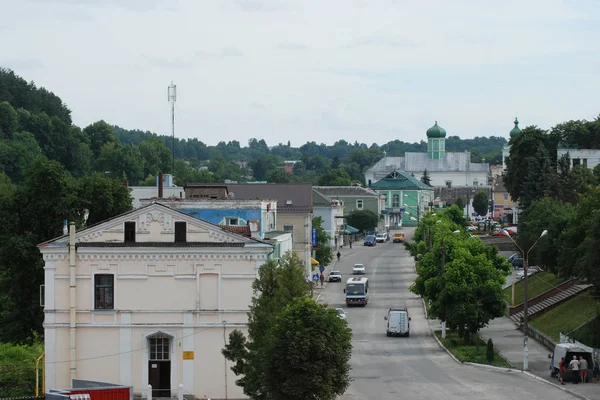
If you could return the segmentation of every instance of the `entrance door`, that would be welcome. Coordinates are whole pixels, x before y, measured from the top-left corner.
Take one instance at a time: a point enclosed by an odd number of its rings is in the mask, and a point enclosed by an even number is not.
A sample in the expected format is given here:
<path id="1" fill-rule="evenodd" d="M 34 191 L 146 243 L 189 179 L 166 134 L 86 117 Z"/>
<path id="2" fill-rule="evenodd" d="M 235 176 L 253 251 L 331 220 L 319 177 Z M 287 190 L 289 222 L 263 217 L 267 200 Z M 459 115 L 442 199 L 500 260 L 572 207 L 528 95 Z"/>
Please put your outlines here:
<path id="1" fill-rule="evenodd" d="M 171 373 L 170 350 L 170 338 L 166 337 L 150 337 L 149 340 L 150 347 L 148 366 L 148 381 L 152 388 L 152 396 L 156 397 L 171 398 L 171 393 L 170 381 Z"/>

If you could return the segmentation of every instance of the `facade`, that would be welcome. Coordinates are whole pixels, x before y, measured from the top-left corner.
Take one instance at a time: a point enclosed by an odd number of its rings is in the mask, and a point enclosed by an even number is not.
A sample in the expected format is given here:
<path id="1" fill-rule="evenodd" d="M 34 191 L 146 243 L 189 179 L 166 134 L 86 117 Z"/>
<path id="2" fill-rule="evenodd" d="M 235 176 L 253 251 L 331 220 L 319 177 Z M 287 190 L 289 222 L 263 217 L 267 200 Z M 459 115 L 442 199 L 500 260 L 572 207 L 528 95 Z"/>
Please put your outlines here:
<path id="1" fill-rule="evenodd" d="M 428 211 L 433 207 L 434 195 L 434 188 L 424 183 L 405 172 L 401 171 L 394 171 L 370 186 L 372 189 L 385 196 L 385 206 L 384 213 L 387 223 L 386 228 L 395 228 L 405 226 L 417 226 L 421 215 Z"/>
<path id="2" fill-rule="evenodd" d="M 446 131 L 442 128 L 437 123 L 427 131 L 428 144 L 427 153 L 406 152 L 404 157 L 384 157 L 365 172 L 365 180 L 369 187 L 378 181 L 384 178 L 394 171 L 405 171 L 419 180 L 427 170 L 433 187 L 473 186 L 488 185 L 489 163 L 474 163 L 470 161 L 471 156 L 469 152 L 459 153 L 448 153 L 445 149 L 445 141 Z"/>
<path id="3" fill-rule="evenodd" d="M 223 198 L 235 200 L 247 199 L 251 200 L 264 199 L 274 199 L 277 203 L 277 217 L 273 230 L 292 233 L 293 250 L 305 263 L 307 276 L 311 276 L 312 269 L 311 260 L 312 243 L 311 239 L 312 229 L 312 185 L 308 183 L 287 184 L 249 183 L 244 184 L 230 183 L 224 184 L 190 184 L 185 186 L 185 195 L 187 199 L 201 198 L 210 192 L 210 198 L 216 199 Z"/>
<path id="4" fill-rule="evenodd" d="M 588 149 L 567 148 L 563 147 L 559 147 L 557 150 L 557 158 L 561 159 L 560 158 L 565 155 L 568 154 L 571 160 L 571 167 L 578 165 L 585 166 L 590 169 L 594 169 L 598 165 L 600 164 L 600 150 Z"/>
<path id="5" fill-rule="evenodd" d="M 344 208 L 343 210 L 344 216 L 348 216 L 351 212 L 359 210 L 367 210 L 371 211 L 382 218 L 382 212 L 385 208 L 385 201 L 384 197 L 371 189 L 358 186 L 315 186 L 314 189 L 331 200 L 341 201 Z M 378 230 L 385 230 L 385 220 L 381 218 Z"/>
<path id="6" fill-rule="evenodd" d="M 183 199 L 185 195 L 183 187 L 175 186 L 173 182 L 173 176 L 169 174 L 159 174 L 156 178 L 156 186 L 133 186 L 129 187 L 132 200 L 132 204 L 133 208 L 138 208 L 142 206 L 142 199 L 176 198 Z"/>
<path id="7" fill-rule="evenodd" d="M 342 243 L 343 241 L 344 225 L 344 208 L 343 201 L 331 198 L 321 193 L 313 187 L 313 209 L 314 217 L 321 217 L 323 221 L 322 227 L 328 235 L 330 240 L 329 244 L 333 249 L 337 242 Z"/>
<path id="8" fill-rule="evenodd" d="M 502 220 L 510 224 L 517 224 L 518 220 L 518 204 L 514 202 L 504 185 L 502 176 L 498 176 L 494 184 L 493 199 L 493 218 L 497 220 Z"/>
<path id="9" fill-rule="evenodd" d="M 56 388 L 69 388 L 73 379 L 110 382 L 133 387 L 136 394 L 145 393 L 150 383 L 155 397 L 175 397 L 179 383 L 183 385 L 184 392 L 197 398 L 244 398 L 242 390 L 234 384 L 236 379 L 221 352 L 230 331 L 247 328 L 247 314 L 252 294 L 252 283 L 272 250 L 272 245 L 240 235 L 159 204 L 153 203 L 77 232 L 71 223 L 69 234 L 38 245 L 44 260 L 45 282 L 44 333 L 45 347 L 45 391 Z"/>

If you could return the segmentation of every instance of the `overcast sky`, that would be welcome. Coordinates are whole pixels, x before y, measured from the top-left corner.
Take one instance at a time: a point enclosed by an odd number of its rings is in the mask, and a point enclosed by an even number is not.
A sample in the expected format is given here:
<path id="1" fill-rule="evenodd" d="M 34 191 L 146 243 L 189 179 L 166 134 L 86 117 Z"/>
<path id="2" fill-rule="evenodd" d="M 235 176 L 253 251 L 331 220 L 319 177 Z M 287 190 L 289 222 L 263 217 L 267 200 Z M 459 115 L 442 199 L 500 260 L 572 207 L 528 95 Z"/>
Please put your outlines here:
<path id="1" fill-rule="evenodd" d="M 425 139 L 425 131 L 437 121 L 449 134 L 467 138 L 492 135 L 507 137 L 516 115 L 524 126 L 534 124 L 546 129 L 568 119 L 594 119 L 600 112 L 600 0 L 522 0 L 518 1 L 446 0 L 433 1 L 365 0 L 0 0 L 0 64 L 60 96 L 72 111 L 74 123 L 83 127 L 100 119 L 127 128 L 170 134 L 170 113 L 166 88 L 172 80 L 177 86 L 175 135 L 182 138 L 197 138 L 207 144 L 235 140 L 246 146 L 250 138 L 264 139 L 269 146 L 290 141 L 294 147 L 309 141 L 330 144 L 340 140 L 382 144 L 395 139 L 411 142 Z"/>

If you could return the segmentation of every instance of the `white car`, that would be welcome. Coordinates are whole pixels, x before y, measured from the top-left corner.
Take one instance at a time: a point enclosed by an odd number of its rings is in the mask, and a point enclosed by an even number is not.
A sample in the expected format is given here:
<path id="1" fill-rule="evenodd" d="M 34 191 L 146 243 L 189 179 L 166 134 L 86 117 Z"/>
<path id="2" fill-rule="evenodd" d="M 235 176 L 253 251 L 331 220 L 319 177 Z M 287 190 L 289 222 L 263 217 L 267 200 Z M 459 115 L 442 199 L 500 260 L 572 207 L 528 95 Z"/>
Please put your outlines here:
<path id="1" fill-rule="evenodd" d="M 336 308 L 337 314 L 338 312 L 338 317 L 344 320 L 347 320 L 347 316 L 345 310 L 341 308 Z"/>
<path id="2" fill-rule="evenodd" d="M 528 276 L 531 276 L 537 273 L 538 272 L 540 272 L 540 268 L 538 267 L 531 267 L 527 269 L 527 272 Z M 519 270 L 521 271 L 516 272 L 515 277 L 517 280 L 524 279 L 524 270 Z"/>
<path id="3" fill-rule="evenodd" d="M 329 274 L 328 282 L 341 282 L 342 280 L 342 273 L 339 271 L 331 271 Z"/>
<path id="4" fill-rule="evenodd" d="M 355 264 L 353 268 L 353 275 L 365 275 L 365 268 L 364 264 Z"/>
<path id="5" fill-rule="evenodd" d="M 377 233 L 376 236 L 376 242 L 379 243 L 385 243 L 387 240 L 387 233 L 383 232 L 384 233 Z"/>

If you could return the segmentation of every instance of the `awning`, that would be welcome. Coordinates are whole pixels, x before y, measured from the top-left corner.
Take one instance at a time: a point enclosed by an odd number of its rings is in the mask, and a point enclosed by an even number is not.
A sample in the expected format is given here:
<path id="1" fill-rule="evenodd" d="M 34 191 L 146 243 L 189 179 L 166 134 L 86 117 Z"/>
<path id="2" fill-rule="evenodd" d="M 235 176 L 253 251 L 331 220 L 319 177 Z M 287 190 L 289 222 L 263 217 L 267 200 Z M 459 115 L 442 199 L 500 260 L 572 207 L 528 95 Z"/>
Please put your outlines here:
<path id="1" fill-rule="evenodd" d="M 320 263 L 315 259 L 311 257 L 311 265 L 319 265 Z"/>
<path id="2" fill-rule="evenodd" d="M 351 234 L 358 233 L 359 231 L 359 230 L 349 225 L 346 225 L 345 233 L 347 234 Z"/>

